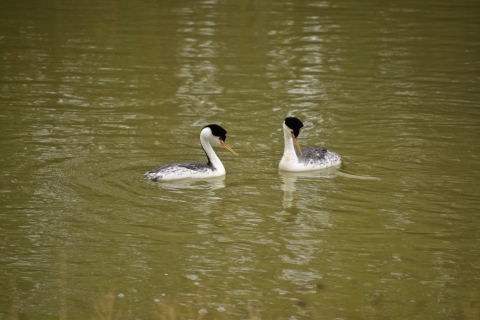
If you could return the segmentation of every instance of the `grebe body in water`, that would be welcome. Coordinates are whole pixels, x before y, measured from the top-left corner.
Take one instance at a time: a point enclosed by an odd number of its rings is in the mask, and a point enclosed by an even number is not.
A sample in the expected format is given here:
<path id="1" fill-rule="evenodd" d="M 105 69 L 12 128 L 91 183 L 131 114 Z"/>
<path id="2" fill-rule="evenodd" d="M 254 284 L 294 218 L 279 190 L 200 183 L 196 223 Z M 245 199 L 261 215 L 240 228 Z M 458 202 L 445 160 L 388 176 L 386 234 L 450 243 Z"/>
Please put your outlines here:
<path id="1" fill-rule="evenodd" d="M 279 169 L 286 171 L 293 171 L 295 172 L 317 170 L 341 164 L 341 157 L 336 153 L 323 148 L 311 148 L 309 147 L 301 148 L 297 141 L 297 138 L 303 125 L 303 124 L 297 117 L 287 117 L 283 124 L 283 128 L 285 144 L 283 156 L 279 164 Z"/>
<path id="2" fill-rule="evenodd" d="M 155 181 L 164 181 L 188 178 L 201 178 L 216 177 L 225 175 L 226 171 L 222 163 L 214 151 L 211 145 L 223 147 L 235 155 L 238 155 L 225 143 L 227 131 L 220 126 L 215 124 L 210 124 L 203 128 L 200 134 L 200 143 L 207 157 L 208 163 L 193 162 L 170 164 L 158 167 L 146 173 L 143 177 Z"/>

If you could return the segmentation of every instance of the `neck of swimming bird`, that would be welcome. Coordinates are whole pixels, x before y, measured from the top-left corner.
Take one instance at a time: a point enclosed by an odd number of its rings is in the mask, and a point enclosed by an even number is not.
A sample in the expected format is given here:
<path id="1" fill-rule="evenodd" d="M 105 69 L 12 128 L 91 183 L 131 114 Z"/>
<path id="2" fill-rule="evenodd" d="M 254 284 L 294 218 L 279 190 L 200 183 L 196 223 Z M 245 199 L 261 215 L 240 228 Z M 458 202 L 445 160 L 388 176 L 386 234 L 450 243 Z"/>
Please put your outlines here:
<path id="1" fill-rule="evenodd" d="M 296 156 L 294 157 L 298 156 L 296 155 L 294 143 L 291 134 L 291 130 L 287 127 L 284 124 L 284 137 L 285 143 L 284 152 L 284 156 Z"/>
<path id="2" fill-rule="evenodd" d="M 200 141 L 201 139 L 201 144 L 207 156 L 208 160 L 208 164 L 212 166 L 218 170 L 223 171 L 225 170 L 222 163 L 214 151 L 212 147 L 207 139 L 201 136 Z"/>

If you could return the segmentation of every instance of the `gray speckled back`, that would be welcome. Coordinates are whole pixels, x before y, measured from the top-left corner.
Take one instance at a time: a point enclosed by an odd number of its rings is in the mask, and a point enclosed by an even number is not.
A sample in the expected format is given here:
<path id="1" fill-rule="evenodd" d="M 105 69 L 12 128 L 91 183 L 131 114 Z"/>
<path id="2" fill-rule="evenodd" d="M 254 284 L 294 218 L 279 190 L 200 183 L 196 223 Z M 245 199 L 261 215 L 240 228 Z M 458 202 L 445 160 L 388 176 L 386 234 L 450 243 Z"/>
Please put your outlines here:
<path id="1" fill-rule="evenodd" d="M 305 164 L 305 165 L 310 164 L 317 166 L 322 166 L 320 167 L 328 166 L 339 161 L 342 158 L 336 153 L 323 148 L 312 148 L 306 147 L 301 149 L 303 154 L 301 157 L 297 150 L 295 150 L 298 158 L 299 162 Z"/>
<path id="2" fill-rule="evenodd" d="M 189 162 L 187 163 L 181 163 L 171 164 L 160 166 L 148 172 L 144 175 L 144 178 L 148 178 L 154 180 L 161 179 L 163 176 L 174 173 L 179 175 L 185 173 L 185 171 L 191 171 L 195 173 L 199 173 L 211 171 L 217 171 L 212 165 L 206 163 L 194 162 Z"/>

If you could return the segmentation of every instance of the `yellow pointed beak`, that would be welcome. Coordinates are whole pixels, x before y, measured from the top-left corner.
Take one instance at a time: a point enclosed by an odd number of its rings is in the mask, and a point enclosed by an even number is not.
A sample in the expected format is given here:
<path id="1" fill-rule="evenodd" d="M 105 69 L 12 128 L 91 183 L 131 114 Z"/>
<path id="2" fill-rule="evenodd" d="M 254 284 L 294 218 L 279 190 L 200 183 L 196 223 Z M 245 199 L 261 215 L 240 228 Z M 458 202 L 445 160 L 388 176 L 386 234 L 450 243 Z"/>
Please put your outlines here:
<path id="1" fill-rule="evenodd" d="M 296 147 L 299 152 L 301 156 L 303 156 L 300 145 L 299 145 L 297 140 L 293 134 L 292 133 L 292 138 Z"/>
<path id="2" fill-rule="evenodd" d="M 234 151 L 226 144 L 222 141 L 220 141 L 221 146 L 228 150 L 229 151 L 233 154 L 237 156 L 239 155 Z"/>

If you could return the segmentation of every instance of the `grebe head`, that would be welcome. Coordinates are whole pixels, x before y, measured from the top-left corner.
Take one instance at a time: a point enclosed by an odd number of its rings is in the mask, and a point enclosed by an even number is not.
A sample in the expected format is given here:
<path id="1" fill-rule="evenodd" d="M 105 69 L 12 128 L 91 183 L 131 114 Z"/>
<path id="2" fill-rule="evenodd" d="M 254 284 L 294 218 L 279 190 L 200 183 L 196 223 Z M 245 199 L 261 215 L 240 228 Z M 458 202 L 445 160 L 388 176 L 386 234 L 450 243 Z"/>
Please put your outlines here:
<path id="1" fill-rule="evenodd" d="M 300 129 L 304 126 L 303 124 L 298 118 L 294 117 L 287 117 L 284 122 L 286 126 L 292 130 L 292 134 L 293 134 L 295 138 L 297 138 L 300 132 Z"/>
<path id="2" fill-rule="evenodd" d="M 300 132 L 300 129 L 304 126 L 303 124 L 298 118 L 294 117 L 287 117 L 284 122 L 284 127 L 289 131 L 290 131 L 291 136 L 296 147 L 300 154 L 301 156 L 302 154 L 301 148 L 296 138 L 297 138 Z"/>
<path id="3" fill-rule="evenodd" d="M 212 145 L 217 146 L 221 146 L 223 147 L 235 155 L 238 155 L 225 143 L 227 131 L 225 129 L 220 126 L 216 124 L 211 124 L 206 126 L 202 129 L 201 136 L 204 136 Z"/>

